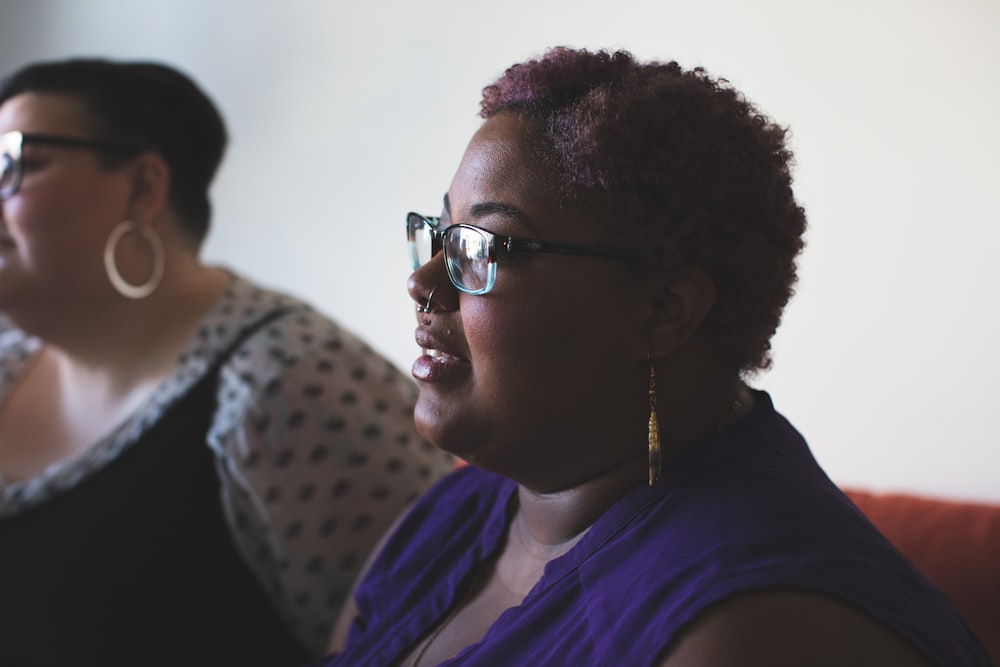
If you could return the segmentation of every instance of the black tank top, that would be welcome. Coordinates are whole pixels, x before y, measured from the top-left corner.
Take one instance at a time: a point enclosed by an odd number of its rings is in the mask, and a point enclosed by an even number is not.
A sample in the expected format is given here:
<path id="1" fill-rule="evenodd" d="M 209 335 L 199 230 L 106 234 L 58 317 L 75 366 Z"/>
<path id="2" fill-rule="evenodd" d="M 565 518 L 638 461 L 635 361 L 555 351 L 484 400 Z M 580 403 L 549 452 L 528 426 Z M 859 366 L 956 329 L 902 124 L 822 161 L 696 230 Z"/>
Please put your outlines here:
<path id="1" fill-rule="evenodd" d="M 153 665 L 229 667 L 280 667 L 301 664 L 307 657 L 236 548 L 221 507 L 220 486 L 206 436 L 215 410 L 219 371 L 225 360 L 252 332 L 280 315 L 275 312 L 243 333 L 185 396 L 176 402 L 151 429 L 114 461 L 66 493 L 0 522 L 0 667 L 15 667 Z"/>

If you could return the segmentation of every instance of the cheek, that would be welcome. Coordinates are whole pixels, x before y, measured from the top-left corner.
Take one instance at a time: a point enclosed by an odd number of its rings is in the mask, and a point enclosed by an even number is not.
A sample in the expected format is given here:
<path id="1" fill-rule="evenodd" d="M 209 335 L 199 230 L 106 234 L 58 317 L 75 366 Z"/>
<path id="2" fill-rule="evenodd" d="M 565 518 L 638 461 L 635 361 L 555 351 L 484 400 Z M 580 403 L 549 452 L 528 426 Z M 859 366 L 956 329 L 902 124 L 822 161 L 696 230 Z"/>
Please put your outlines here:
<path id="1" fill-rule="evenodd" d="M 68 288 L 67 278 L 81 285 L 103 280 L 102 253 L 107 234 L 87 202 L 77 197 L 61 195 L 57 197 L 37 197 L 7 202 L 11 205 L 4 208 L 4 220 L 17 248 L 23 266 L 47 282 L 52 282 L 62 289 Z"/>
<path id="2" fill-rule="evenodd" d="M 482 299 L 468 307 L 463 304 L 463 317 L 466 336 L 475 360 L 490 360 L 521 365 L 559 355 L 566 345 L 572 345 L 580 339 L 575 334 L 582 323 L 577 312 L 557 300 L 553 301 L 538 294 L 533 294 L 525 298 L 518 299 L 499 297 L 490 300 Z"/>
<path id="3" fill-rule="evenodd" d="M 462 305 L 465 332 L 472 356 L 477 382 L 496 391 L 504 401 L 538 401 L 538 396 L 557 390 L 563 395 L 593 390 L 590 385 L 624 367 L 623 342 L 628 326 L 616 308 L 596 308 L 588 292 L 575 285 L 551 290 L 523 290 L 521 298 L 497 295 L 494 299 L 481 298 Z"/>
<path id="4" fill-rule="evenodd" d="M 52 217 L 49 213 L 51 205 L 43 200 L 31 199 L 16 196 L 9 201 L 5 203 L 3 211 L 6 228 L 16 243 L 20 255 L 29 261 L 39 255 L 43 256 L 47 253 L 45 248 L 51 241 L 55 235 L 54 225 L 48 224 Z"/>

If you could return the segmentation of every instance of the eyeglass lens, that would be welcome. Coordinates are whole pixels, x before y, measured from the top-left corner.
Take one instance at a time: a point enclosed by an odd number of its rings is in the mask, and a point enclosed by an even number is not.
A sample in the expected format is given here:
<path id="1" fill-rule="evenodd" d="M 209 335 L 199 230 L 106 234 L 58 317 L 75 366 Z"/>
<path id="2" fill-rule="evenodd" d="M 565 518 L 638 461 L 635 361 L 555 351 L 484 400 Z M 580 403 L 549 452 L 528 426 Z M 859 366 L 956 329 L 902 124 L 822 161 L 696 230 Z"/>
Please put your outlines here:
<path id="1" fill-rule="evenodd" d="M 0 199 L 6 199 L 10 197 L 16 192 L 19 185 L 21 164 L 20 159 L 20 145 L 12 140 L 5 137 L 4 141 L 0 142 Z"/>
<path id="2" fill-rule="evenodd" d="M 434 229 L 429 223 L 415 216 L 411 216 L 408 220 L 408 227 L 412 266 L 415 270 L 432 259 L 435 250 L 434 235 Z"/>
<path id="3" fill-rule="evenodd" d="M 460 225 L 448 228 L 444 241 L 445 255 L 449 274 L 459 288 L 471 293 L 483 293 L 491 283 L 490 274 L 493 267 L 490 261 L 490 240 L 482 231 L 475 228 Z"/>
<path id="4" fill-rule="evenodd" d="M 495 265 L 491 262 L 490 237 L 482 230 L 467 225 L 453 225 L 442 232 L 432 226 L 431 222 L 413 213 L 408 219 L 408 232 L 412 265 L 415 270 L 432 259 L 436 251 L 443 248 L 446 262 L 446 268 L 450 278 L 457 288 L 469 293 L 478 294 L 486 293 L 492 285 L 495 274 Z M 442 235 L 444 239 L 436 240 L 435 237 Z"/>

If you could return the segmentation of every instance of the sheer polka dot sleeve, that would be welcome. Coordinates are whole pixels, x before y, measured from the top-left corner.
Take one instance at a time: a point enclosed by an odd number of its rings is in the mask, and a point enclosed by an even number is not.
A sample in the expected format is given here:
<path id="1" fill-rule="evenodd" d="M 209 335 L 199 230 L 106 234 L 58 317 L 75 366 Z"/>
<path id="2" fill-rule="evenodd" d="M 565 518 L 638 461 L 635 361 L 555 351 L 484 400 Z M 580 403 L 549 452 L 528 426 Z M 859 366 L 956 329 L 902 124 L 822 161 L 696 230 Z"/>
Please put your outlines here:
<path id="1" fill-rule="evenodd" d="M 412 424 L 415 385 L 353 335 L 308 308 L 281 317 L 250 337 L 224 366 L 220 376 L 218 412 L 208 438 L 217 457 L 223 505 L 238 546 L 281 613 L 303 642 L 318 654 L 324 651 L 332 624 L 363 562 L 384 531 L 415 497 L 454 466 L 452 459 L 422 440 Z"/>

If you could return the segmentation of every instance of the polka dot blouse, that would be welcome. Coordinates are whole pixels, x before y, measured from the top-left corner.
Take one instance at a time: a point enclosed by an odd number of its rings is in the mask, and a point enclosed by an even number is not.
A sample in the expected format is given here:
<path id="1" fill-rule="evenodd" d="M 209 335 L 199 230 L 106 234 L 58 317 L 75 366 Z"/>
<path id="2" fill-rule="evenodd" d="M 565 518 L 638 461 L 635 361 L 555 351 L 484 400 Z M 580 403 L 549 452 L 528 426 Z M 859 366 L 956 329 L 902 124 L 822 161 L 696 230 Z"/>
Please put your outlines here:
<path id="1" fill-rule="evenodd" d="M 114 460 L 151 428 L 172 404 L 186 394 L 243 331 L 276 310 L 286 311 L 243 341 L 220 368 L 217 410 L 204 443 L 214 452 L 221 488 L 221 503 L 237 547 L 293 631 L 315 655 L 324 652 L 333 621 L 367 555 L 390 524 L 415 497 L 454 466 L 452 459 L 421 439 L 411 422 L 416 385 L 356 337 L 299 300 L 262 288 L 235 274 L 229 289 L 205 317 L 173 371 L 142 407 L 111 433 L 78 456 L 55 464 L 33 479 L 11 484 L 0 478 L 0 518 L 15 515 L 57 495 L 72 493 L 75 486 Z M 41 346 L 41 342 L 16 329 L 0 330 L 0 401 Z"/>

